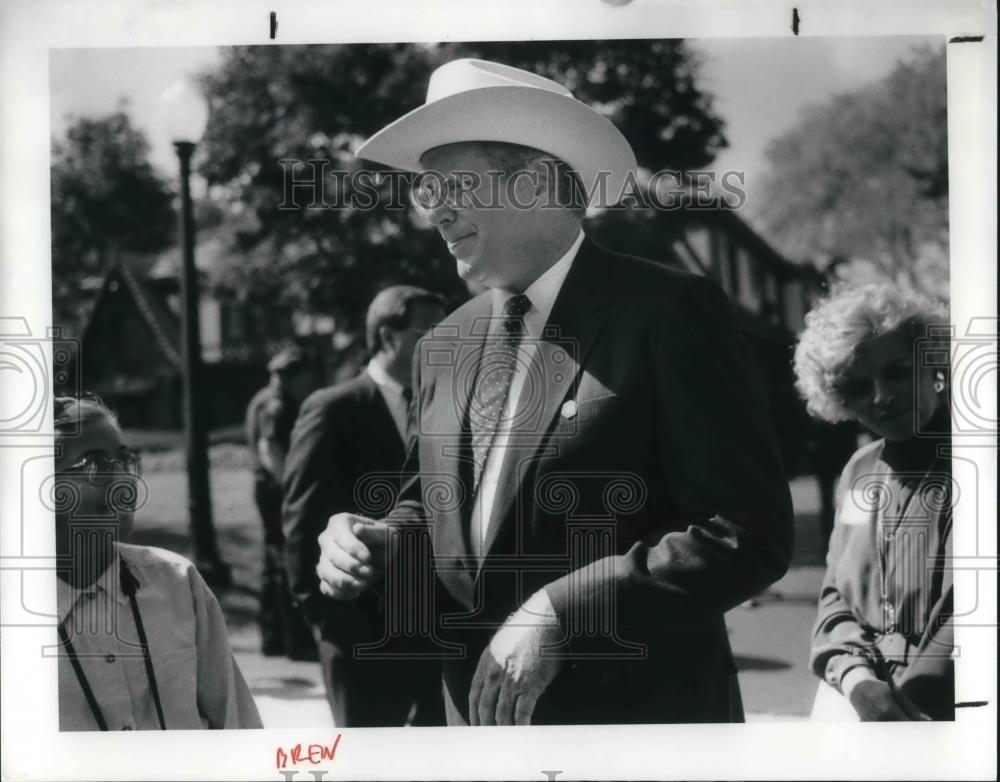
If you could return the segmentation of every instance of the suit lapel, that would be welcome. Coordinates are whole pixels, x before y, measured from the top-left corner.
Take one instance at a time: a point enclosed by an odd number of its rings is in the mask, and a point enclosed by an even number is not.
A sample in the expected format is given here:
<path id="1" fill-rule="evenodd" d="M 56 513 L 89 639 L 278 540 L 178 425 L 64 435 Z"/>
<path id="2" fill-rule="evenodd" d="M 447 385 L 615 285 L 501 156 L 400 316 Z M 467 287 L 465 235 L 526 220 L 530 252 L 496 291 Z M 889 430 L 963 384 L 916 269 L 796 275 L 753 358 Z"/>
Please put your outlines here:
<path id="1" fill-rule="evenodd" d="M 611 288 L 603 250 L 586 238 L 558 295 L 536 350 L 531 369 L 518 399 L 518 428 L 511 434 L 499 478 L 483 552 L 489 552 L 502 528 L 507 524 L 521 484 L 532 464 L 557 452 L 558 444 L 549 442 L 547 435 L 569 392 L 573 388 L 589 354 L 605 325 L 607 304 L 611 301 Z M 521 412 L 531 408 L 531 394 L 539 392 L 531 387 L 532 377 L 542 380 L 543 391 L 537 412 L 520 420 Z M 522 551 L 521 538 L 527 518 L 517 518 L 515 550 Z"/>
<path id="2" fill-rule="evenodd" d="M 455 487 L 466 500 L 459 508 L 453 504 L 437 515 L 435 530 L 435 553 L 446 557 L 458 555 L 467 571 L 473 569 L 475 560 L 471 553 L 467 536 L 467 508 L 471 506 L 470 486 L 466 485 L 466 472 L 462 464 L 472 456 L 464 442 L 465 435 L 464 426 L 492 309 L 490 295 L 484 294 L 470 302 L 443 323 L 435 327 L 430 336 L 421 341 L 421 367 L 437 367 L 432 386 L 433 399 L 420 401 L 424 405 L 432 401 L 433 419 L 425 424 L 420 436 L 425 441 L 422 454 L 431 448 L 432 464 L 430 470 L 422 464 L 420 471 L 432 481 L 435 475 L 443 477 L 447 486 Z"/>

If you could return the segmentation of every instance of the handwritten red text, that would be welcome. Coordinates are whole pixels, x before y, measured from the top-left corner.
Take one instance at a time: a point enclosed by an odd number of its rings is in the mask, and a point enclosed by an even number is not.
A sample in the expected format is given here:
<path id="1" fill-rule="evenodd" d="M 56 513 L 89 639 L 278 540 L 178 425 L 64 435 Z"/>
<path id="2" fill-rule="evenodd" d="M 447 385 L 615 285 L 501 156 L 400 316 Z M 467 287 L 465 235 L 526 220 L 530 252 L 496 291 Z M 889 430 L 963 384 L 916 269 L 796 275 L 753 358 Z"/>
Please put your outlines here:
<path id="1" fill-rule="evenodd" d="M 286 768 L 289 764 L 293 766 L 305 763 L 315 765 L 325 761 L 333 761 L 342 735 L 338 734 L 331 745 L 313 744 L 304 745 L 299 743 L 287 749 L 278 746 L 276 753 L 276 768 L 281 769 Z"/>

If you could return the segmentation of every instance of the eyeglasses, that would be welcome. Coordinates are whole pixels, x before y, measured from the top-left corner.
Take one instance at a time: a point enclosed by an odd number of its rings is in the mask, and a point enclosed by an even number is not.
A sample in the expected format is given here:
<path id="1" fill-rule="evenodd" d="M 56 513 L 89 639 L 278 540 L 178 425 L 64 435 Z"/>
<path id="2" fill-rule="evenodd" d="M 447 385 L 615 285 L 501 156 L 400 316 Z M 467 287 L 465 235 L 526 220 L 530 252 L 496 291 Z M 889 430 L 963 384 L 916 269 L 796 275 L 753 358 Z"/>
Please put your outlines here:
<path id="1" fill-rule="evenodd" d="M 466 203 L 470 193 L 476 189 L 480 183 L 478 176 L 471 172 L 446 175 L 436 171 L 428 171 L 417 175 L 414 179 L 410 191 L 410 202 L 421 211 L 433 211 L 447 204 L 456 204 L 460 206 Z"/>
<path id="2" fill-rule="evenodd" d="M 106 485 L 123 472 L 128 475 L 137 476 L 141 474 L 141 458 L 139 454 L 127 448 L 122 448 L 113 455 L 86 455 L 72 465 L 59 472 L 60 475 L 78 475 L 84 477 L 93 485 Z"/>

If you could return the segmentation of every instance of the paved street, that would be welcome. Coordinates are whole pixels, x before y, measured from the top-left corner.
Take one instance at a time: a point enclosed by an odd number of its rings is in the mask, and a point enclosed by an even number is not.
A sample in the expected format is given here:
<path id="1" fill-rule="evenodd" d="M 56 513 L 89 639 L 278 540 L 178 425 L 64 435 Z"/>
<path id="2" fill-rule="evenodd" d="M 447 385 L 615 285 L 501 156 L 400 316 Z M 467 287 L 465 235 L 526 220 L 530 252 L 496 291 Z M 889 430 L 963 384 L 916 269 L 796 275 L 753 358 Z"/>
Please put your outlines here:
<path id="1" fill-rule="evenodd" d="M 739 606 L 726 615 L 740 676 L 745 706 L 750 720 L 801 719 L 808 715 L 817 682 L 806 667 L 811 626 L 815 616 L 815 602 L 824 569 L 818 552 L 816 512 L 817 497 L 812 479 L 798 479 L 791 485 L 796 512 L 796 546 L 794 563 L 788 574 L 757 601 L 756 607 Z M 267 728 L 334 726 L 326 704 L 317 664 L 261 656 L 255 606 L 261 567 L 261 526 L 250 503 L 251 483 L 249 472 L 242 468 L 240 450 L 230 446 L 213 448 L 212 490 L 216 525 L 223 556 L 233 566 L 234 586 L 218 595 L 226 613 L 234 652 L 256 698 Z M 190 555 L 183 500 L 184 483 L 179 461 L 173 453 L 148 459 L 152 464 L 145 477 L 151 495 L 148 504 L 139 512 L 133 542 L 163 546 Z"/>
<path id="2" fill-rule="evenodd" d="M 754 608 L 739 607 L 729 612 L 726 617 L 740 678 L 745 706 L 752 719 L 803 718 L 809 714 L 818 681 L 807 668 L 811 631 L 816 614 L 816 600 L 825 570 L 820 552 L 818 522 L 818 493 L 812 478 L 794 480 L 791 487 L 796 516 L 796 537 L 793 564 L 788 573 L 764 595 L 759 598 L 760 604 Z"/>

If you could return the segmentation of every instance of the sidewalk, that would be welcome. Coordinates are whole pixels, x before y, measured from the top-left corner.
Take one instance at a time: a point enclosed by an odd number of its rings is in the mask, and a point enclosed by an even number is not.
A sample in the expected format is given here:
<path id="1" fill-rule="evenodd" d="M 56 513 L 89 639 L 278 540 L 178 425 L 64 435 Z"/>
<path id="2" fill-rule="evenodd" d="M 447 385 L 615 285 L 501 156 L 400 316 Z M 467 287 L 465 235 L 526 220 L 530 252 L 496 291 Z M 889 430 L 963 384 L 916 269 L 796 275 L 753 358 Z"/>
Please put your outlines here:
<path id="1" fill-rule="evenodd" d="M 796 515 L 796 543 L 792 569 L 752 607 L 736 607 L 726 617 L 740 678 L 745 708 L 750 721 L 804 719 L 809 712 L 818 681 L 807 669 L 810 634 L 815 615 L 815 603 L 824 570 L 818 551 L 817 495 L 813 479 L 803 478 L 791 483 Z M 252 503 L 252 482 L 249 470 L 240 468 L 241 455 L 222 445 L 223 452 L 213 447 L 211 483 L 215 524 L 222 554 L 233 570 L 233 587 L 217 593 L 225 613 L 235 656 L 253 692 L 266 728 L 333 727 L 317 663 L 291 661 L 282 657 L 265 657 L 260 654 L 260 634 L 256 623 L 257 595 L 262 565 L 262 530 Z M 139 512 L 132 542 L 160 546 L 191 556 L 183 471 L 172 458 L 150 465 L 144 476 L 149 488 L 149 502 Z"/>
<path id="2" fill-rule="evenodd" d="M 296 662 L 283 657 L 266 657 L 260 654 L 260 633 L 247 627 L 230 637 L 235 657 L 251 689 L 265 726 L 269 728 L 312 728 L 335 727 L 326 698 L 318 664 L 314 662 Z"/>
<path id="3" fill-rule="evenodd" d="M 825 563 L 820 553 L 818 512 L 819 500 L 815 481 L 811 478 L 800 478 L 792 482 L 791 487 L 795 516 L 795 543 L 792 566 L 784 577 L 759 598 L 760 604 L 755 607 L 737 607 L 725 615 L 739 674 L 745 708 L 750 720 L 805 719 L 810 712 L 819 680 L 807 669 L 812 628 L 816 615 L 816 602 L 825 571 Z"/>

